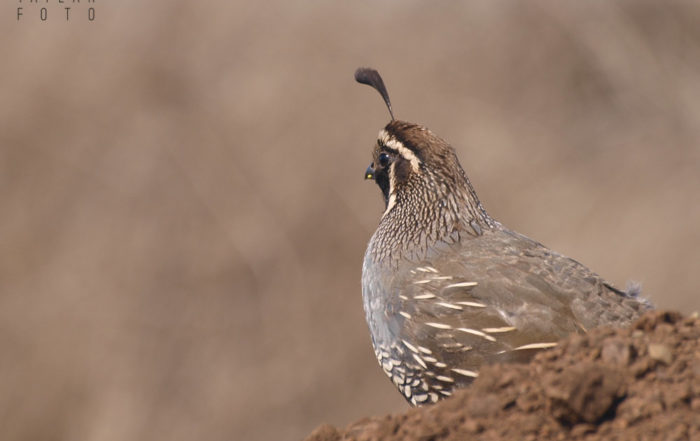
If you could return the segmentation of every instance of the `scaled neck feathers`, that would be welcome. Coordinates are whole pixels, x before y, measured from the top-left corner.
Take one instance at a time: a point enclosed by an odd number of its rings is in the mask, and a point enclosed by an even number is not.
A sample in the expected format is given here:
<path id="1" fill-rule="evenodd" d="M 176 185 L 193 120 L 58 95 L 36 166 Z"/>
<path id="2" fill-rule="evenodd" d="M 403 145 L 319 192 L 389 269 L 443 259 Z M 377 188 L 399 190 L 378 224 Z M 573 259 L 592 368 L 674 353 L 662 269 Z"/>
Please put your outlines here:
<path id="1" fill-rule="evenodd" d="M 429 250 L 435 249 L 435 245 L 441 243 L 448 245 L 461 242 L 470 236 L 475 237 L 483 234 L 484 230 L 496 228 L 499 224 L 491 218 L 481 204 L 471 184 L 461 166 L 457 163 L 458 172 L 448 174 L 436 172 L 423 165 L 419 173 L 413 175 L 398 188 L 393 188 L 384 214 L 367 250 L 379 262 L 391 264 L 401 260 L 419 261 L 427 258 Z"/>

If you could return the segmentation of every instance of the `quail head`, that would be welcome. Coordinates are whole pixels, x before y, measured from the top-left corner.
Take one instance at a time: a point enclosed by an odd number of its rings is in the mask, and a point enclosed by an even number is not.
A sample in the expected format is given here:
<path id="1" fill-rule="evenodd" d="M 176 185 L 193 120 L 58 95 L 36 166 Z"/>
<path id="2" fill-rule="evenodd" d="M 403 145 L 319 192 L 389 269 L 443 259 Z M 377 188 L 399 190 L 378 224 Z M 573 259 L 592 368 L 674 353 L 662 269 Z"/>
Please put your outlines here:
<path id="1" fill-rule="evenodd" d="M 527 361 L 538 351 L 555 346 L 558 340 L 571 333 L 581 333 L 601 325 L 624 326 L 652 306 L 633 290 L 621 291 L 581 264 L 505 227 L 490 216 L 481 204 L 452 147 L 445 141 L 421 125 L 395 120 L 383 81 L 375 69 L 361 68 L 355 72 L 355 79 L 376 89 L 384 98 L 392 119 L 379 133 L 365 178 L 374 180 L 381 191 L 386 206 L 378 226 L 369 242 L 364 259 L 362 276 L 363 302 L 375 352 L 380 365 L 405 398 L 413 405 L 432 403 L 451 395 L 454 389 L 468 385 L 478 375 L 479 367 L 486 363 Z"/>

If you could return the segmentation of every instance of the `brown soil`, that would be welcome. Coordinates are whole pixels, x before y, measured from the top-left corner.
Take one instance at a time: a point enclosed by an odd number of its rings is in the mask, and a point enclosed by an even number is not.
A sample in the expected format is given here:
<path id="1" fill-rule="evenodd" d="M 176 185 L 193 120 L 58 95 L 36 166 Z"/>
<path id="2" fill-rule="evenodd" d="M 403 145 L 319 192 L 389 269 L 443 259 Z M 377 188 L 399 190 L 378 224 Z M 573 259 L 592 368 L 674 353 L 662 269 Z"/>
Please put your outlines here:
<path id="1" fill-rule="evenodd" d="M 326 425 L 318 427 L 306 441 L 368 440 L 580 440 L 700 440 L 700 318 L 684 318 L 676 312 L 650 312 L 628 329 L 597 329 L 584 336 L 571 336 L 556 349 L 539 354 L 529 365 L 499 365 L 486 367 L 472 386 L 433 406 L 412 409 L 405 413 L 363 419 L 342 430 Z"/>

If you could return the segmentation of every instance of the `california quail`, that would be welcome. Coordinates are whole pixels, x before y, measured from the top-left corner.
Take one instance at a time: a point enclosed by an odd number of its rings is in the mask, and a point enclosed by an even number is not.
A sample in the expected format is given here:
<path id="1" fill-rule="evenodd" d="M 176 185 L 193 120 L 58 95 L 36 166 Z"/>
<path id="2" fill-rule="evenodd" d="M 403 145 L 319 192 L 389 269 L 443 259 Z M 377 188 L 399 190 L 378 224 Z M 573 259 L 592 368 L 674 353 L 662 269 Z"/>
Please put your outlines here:
<path id="1" fill-rule="evenodd" d="M 652 306 L 634 290 L 626 292 L 617 289 L 583 265 L 503 226 L 486 212 L 450 145 L 423 126 L 394 119 L 388 95 L 381 78 L 375 69 L 361 68 L 354 73 L 357 81 L 374 87 L 384 98 L 392 119 L 379 134 L 365 178 L 374 180 L 382 192 L 386 206 L 377 229 L 370 240 L 364 258 L 362 280 L 364 307 L 376 356 L 382 368 L 406 399 L 413 405 L 432 403 L 452 394 L 454 389 L 468 385 L 477 375 L 483 363 L 527 361 L 539 350 L 555 346 L 559 339 L 571 333 L 581 333 L 601 325 L 624 326 Z"/>

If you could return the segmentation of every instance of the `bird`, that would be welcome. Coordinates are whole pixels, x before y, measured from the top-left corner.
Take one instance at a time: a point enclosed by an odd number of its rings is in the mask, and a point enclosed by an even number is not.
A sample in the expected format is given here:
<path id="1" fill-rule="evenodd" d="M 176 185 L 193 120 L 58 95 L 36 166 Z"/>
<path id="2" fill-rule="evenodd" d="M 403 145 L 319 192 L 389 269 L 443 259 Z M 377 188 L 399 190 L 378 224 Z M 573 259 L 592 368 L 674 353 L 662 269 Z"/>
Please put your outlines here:
<path id="1" fill-rule="evenodd" d="M 376 183 L 383 197 L 384 211 L 366 249 L 362 270 L 362 291 L 363 305 L 375 354 L 382 369 L 409 403 L 414 406 L 434 403 L 452 395 L 456 389 L 466 387 L 478 377 L 480 367 L 486 364 L 529 361 L 537 352 L 556 346 L 563 337 L 604 325 L 624 327 L 653 306 L 642 296 L 638 285 L 624 290 L 618 289 L 582 264 L 506 227 L 489 215 L 479 199 L 452 146 L 424 126 L 395 119 L 387 90 L 379 73 L 373 68 L 358 68 L 355 73 L 355 81 L 371 86 L 381 94 L 392 119 L 380 132 L 372 150 L 372 160 L 363 177 Z"/>

